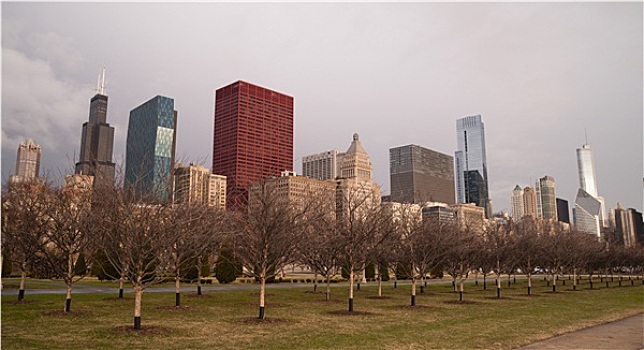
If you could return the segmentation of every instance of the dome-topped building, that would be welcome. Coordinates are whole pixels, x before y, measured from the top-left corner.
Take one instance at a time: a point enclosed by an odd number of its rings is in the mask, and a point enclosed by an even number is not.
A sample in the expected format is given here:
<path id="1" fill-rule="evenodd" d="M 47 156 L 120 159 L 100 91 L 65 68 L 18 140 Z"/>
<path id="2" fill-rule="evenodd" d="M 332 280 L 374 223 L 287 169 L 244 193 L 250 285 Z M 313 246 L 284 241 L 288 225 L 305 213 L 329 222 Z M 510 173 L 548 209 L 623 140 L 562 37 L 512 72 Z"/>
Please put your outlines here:
<path id="1" fill-rule="evenodd" d="M 355 178 L 359 181 L 372 182 L 373 178 L 373 167 L 368 154 L 361 144 L 358 133 L 353 133 L 353 140 L 348 150 L 344 153 L 342 162 L 340 166 L 340 178 Z"/>

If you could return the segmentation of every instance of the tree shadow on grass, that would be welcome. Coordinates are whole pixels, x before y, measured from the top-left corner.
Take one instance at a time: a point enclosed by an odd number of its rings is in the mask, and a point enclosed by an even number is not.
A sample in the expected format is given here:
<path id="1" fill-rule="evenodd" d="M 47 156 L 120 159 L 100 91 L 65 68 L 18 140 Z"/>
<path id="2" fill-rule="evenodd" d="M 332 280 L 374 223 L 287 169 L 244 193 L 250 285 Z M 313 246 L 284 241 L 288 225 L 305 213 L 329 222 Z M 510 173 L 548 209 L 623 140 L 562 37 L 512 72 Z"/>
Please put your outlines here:
<path id="1" fill-rule="evenodd" d="M 171 333 L 171 331 L 169 328 L 157 326 L 149 325 L 142 325 L 140 330 L 135 330 L 131 324 L 126 326 L 118 326 L 113 329 L 114 333 L 121 334 L 131 334 L 143 336 L 152 335 L 167 335 Z"/>
<path id="2" fill-rule="evenodd" d="M 471 300 L 447 300 L 442 302 L 446 304 L 465 305 L 478 304 L 479 302 Z"/>
<path id="3" fill-rule="evenodd" d="M 375 313 L 364 311 L 357 311 L 339 310 L 335 310 L 333 311 L 328 311 L 327 313 L 332 315 L 347 316 L 371 316 L 376 315 Z"/>
<path id="4" fill-rule="evenodd" d="M 196 308 L 189 306 L 182 305 L 178 306 L 159 306 L 155 308 L 158 310 L 164 310 L 168 311 L 177 312 L 192 311 Z"/>
<path id="5" fill-rule="evenodd" d="M 48 316 L 65 316 L 63 317 L 72 316 L 80 316 L 89 314 L 89 312 L 84 310 L 71 310 L 68 312 L 63 311 L 65 310 L 51 310 L 49 311 L 45 311 L 44 310 L 43 315 Z"/>
<path id="6" fill-rule="evenodd" d="M 366 297 L 366 299 L 381 300 L 388 300 L 393 299 L 392 297 L 388 296 L 379 296 L 375 295 L 377 296 L 370 296 Z"/>
<path id="7" fill-rule="evenodd" d="M 261 325 L 266 324 L 273 324 L 286 323 L 290 321 L 288 320 L 279 318 L 269 317 L 265 317 L 264 319 L 260 319 L 256 317 L 247 317 L 243 318 L 240 318 L 232 320 L 233 323 L 239 323 L 249 325 L 253 325 L 257 324 Z"/>
<path id="8" fill-rule="evenodd" d="M 2 303 L 3 304 L 19 305 L 24 304 L 30 304 L 37 303 L 40 301 L 28 299 L 24 299 L 22 300 L 3 300 Z"/>

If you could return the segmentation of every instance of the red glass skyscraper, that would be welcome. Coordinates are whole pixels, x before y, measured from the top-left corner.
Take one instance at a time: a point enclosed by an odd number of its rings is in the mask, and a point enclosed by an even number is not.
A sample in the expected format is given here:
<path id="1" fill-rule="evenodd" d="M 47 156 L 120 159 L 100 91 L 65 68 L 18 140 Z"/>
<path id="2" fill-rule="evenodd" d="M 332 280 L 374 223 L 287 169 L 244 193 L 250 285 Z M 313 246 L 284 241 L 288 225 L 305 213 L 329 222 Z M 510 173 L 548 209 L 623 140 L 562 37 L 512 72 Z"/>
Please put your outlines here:
<path id="1" fill-rule="evenodd" d="M 215 112 L 213 146 L 213 158 L 212 173 L 227 176 L 227 208 L 238 209 L 244 207 L 247 202 L 248 184 L 272 176 L 279 176 L 281 171 L 293 169 L 293 97 L 242 81 L 238 81 L 227 86 L 217 89 L 215 93 Z"/>

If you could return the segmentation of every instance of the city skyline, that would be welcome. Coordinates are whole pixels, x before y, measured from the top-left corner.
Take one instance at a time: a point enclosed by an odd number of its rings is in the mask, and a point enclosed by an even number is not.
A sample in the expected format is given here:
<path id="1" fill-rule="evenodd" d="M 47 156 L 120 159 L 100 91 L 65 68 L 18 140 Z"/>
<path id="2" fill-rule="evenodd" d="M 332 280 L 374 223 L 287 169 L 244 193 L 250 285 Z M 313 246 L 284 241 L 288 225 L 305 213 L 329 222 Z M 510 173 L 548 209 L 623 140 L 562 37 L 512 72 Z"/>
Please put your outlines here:
<path id="1" fill-rule="evenodd" d="M 346 136 L 358 132 L 373 161 L 374 180 L 389 194 L 388 149 L 407 144 L 418 144 L 450 155 L 455 149 L 454 120 L 479 113 L 485 121 L 490 195 L 494 211 L 510 211 L 510 192 L 516 184 L 530 184 L 545 173 L 557 178 L 557 196 L 573 203 L 578 187 L 575 151 L 584 141 L 584 128 L 594 151 L 597 180 L 608 209 L 618 202 L 641 211 L 642 139 L 631 130 L 642 130 L 642 3 L 614 4 L 537 3 L 523 4 L 98 4 L 2 3 L 3 39 L 2 170 L 4 182 L 13 171 L 16 144 L 27 138 L 36 138 L 43 149 L 41 172 L 53 176 L 73 173 L 74 163 L 78 161 L 79 127 L 87 118 L 87 99 L 94 95 L 96 73 L 107 66 L 106 93 L 111 99 L 107 118 L 115 129 L 113 161 L 123 167 L 128 111 L 144 99 L 157 94 L 172 95 L 183 115 L 177 137 L 177 157 L 208 165 L 212 142 L 213 92 L 231 81 L 243 80 L 288 93 L 296 99 L 294 134 L 294 170 L 300 172 L 301 157 L 344 145 Z M 125 25 L 116 27 L 105 24 L 141 19 L 148 10 L 165 19 L 180 12 L 192 25 L 163 27 L 143 20 L 151 30 L 144 32 Z M 166 36 L 177 43 L 180 56 L 161 53 L 166 46 L 149 39 Z M 637 152 L 631 159 L 616 156 L 625 150 Z M 111 37 L 128 38 L 115 44 Z M 260 52 L 265 59 L 250 53 Z"/>

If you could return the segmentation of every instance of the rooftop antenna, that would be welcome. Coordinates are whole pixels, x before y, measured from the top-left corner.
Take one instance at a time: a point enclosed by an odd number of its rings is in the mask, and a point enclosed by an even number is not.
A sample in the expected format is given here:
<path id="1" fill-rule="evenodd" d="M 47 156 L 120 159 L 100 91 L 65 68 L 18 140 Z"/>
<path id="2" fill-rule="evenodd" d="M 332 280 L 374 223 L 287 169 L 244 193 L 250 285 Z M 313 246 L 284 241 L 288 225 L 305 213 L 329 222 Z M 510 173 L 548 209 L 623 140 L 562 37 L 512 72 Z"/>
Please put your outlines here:
<path id="1" fill-rule="evenodd" d="M 105 68 L 104 66 L 100 74 L 99 75 L 97 86 L 97 93 L 101 95 L 104 95 L 105 83 Z"/>
<path id="2" fill-rule="evenodd" d="M 585 144 L 588 145 L 587 130 L 585 127 Z"/>

